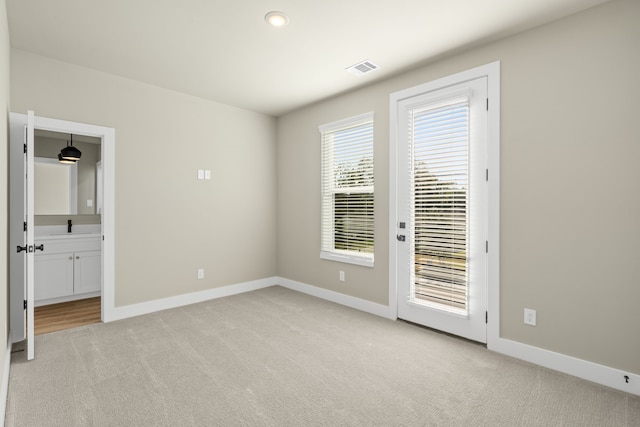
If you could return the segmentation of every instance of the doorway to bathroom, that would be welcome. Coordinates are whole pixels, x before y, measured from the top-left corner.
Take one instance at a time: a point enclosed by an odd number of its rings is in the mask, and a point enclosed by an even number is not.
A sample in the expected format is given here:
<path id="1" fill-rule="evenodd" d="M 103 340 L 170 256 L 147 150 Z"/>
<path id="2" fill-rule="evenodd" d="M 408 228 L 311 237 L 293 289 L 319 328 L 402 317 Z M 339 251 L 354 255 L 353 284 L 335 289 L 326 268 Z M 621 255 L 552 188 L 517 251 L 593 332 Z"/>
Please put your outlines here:
<path id="1" fill-rule="evenodd" d="M 115 130 L 111 128 L 36 116 L 31 111 L 26 114 L 10 113 L 10 217 L 9 234 L 11 249 L 10 272 L 10 325 L 12 343 L 26 341 L 27 359 L 34 359 L 34 318 L 35 306 L 62 303 L 80 299 L 99 298 L 100 318 L 104 323 L 110 319 L 114 304 L 114 192 Z M 57 164 L 48 151 L 61 160 L 64 148 L 84 143 L 91 144 L 82 147 L 86 155 L 72 165 L 40 180 L 39 186 L 37 175 L 46 176 L 47 165 L 56 169 Z M 49 138 L 50 146 L 44 149 L 35 143 L 38 138 Z M 43 162 L 46 166 L 38 172 L 36 168 L 36 156 L 47 159 Z M 51 199 L 52 206 L 42 205 L 40 198 Z M 38 282 L 48 281 L 48 287 L 38 286 Z"/>
<path id="2" fill-rule="evenodd" d="M 96 137 L 34 129 L 34 204 L 34 233 L 35 247 L 43 249 L 34 254 L 34 335 L 58 331 L 101 321 L 101 217 L 102 207 L 101 184 L 101 139 Z M 58 157 L 71 150 L 71 155 L 78 155 L 80 159 L 67 161 Z"/>

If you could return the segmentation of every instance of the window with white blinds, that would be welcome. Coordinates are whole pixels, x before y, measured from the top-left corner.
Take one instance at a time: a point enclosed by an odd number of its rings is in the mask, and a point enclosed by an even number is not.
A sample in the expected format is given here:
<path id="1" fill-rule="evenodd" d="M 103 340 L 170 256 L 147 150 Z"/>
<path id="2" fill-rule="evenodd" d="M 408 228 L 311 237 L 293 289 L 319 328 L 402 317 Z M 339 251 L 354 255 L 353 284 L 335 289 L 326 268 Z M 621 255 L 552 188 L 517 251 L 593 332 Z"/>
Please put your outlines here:
<path id="1" fill-rule="evenodd" d="M 410 295 L 414 302 L 430 305 L 434 304 L 466 315 L 468 298 L 467 291 L 468 195 L 469 179 L 469 99 L 465 97 L 415 108 L 409 112 L 409 134 L 412 158 L 413 200 L 411 205 L 413 222 L 413 247 L 414 271 Z"/>
<path id="2" fill-rule="evenodd" d="M 374 178 L 373 155 L 373 112 L 320 126 L 322 153 L 322 164 L 321 191 L 322 195 L 321 232 L 321 258 L 326 259 L 368 266 L 373 266 L 374 254 Z"/>

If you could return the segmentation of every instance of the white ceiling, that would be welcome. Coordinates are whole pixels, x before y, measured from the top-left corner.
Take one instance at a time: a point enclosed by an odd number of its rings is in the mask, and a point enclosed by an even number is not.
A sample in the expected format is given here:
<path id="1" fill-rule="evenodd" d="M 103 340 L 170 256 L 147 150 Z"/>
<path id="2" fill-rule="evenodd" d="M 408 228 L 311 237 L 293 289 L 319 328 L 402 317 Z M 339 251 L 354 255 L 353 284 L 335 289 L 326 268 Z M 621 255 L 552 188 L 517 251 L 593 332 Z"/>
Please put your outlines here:
<path id="1" fill-rule="evenodd" d="M 607 0 L 157 0 L 7 0 L 11 47 L 16 48 L 234 106 L 276 116 L 305 105 L 403 71 L 441 55 L 516 33 L 602 3 Z M 282 10 L 290 16 L 290 24 L 284 28 L 272 28 L 264 22 L 264 15 L 271 10 Z M 381 66 L 380 70 L 358 77 L 343 70 L 366 58 Z"/>

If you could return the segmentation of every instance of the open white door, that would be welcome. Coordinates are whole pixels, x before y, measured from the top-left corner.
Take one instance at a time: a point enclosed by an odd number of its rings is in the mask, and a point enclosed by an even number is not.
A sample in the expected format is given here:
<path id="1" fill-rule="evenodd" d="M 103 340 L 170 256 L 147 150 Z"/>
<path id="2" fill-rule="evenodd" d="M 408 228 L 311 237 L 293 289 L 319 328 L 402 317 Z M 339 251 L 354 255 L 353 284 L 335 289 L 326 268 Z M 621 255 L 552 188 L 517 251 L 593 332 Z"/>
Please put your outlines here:
<path id="1" fill-rule="evenodd" d="M 34 159 L 34 126 L 35 120 L 33 111 L 29 111 L 27 115 L 10 113 L 10 231 L 10 296 L 11 341 L 15 343 L 27 339 L 27 356 L 28 360 L 34 359 L 34 254 L 36 250 L 34 243 L 34 217 L 33 204 L 34 184 L 33 179 Z"/>
<path id="2" fill-rule="evenodd" d="M 26 244 L 27 248 L 26 257 L 26 318 L 27 340 L 27 359 L 31 361 L 34 357 L 34 254 L 35 250 L 34 237 L 34 129 L 34 112 L 30 110 L 27 114 L 26 141 L 26 151 L 25 155 L 26 169 L 26 176 L 25 183 L 26 187 L 25 210 L 25 222 L 28 224 L 26 232 Z"/>

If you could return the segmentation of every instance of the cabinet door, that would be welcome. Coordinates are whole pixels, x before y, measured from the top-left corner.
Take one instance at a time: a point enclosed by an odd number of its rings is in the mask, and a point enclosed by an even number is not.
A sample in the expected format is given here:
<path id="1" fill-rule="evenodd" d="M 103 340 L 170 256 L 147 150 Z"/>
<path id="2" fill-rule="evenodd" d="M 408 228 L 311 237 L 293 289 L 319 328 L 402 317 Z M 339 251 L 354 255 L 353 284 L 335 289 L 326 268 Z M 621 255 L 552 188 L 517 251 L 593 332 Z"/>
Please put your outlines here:
<path id="1" fill-rule="evenodd" d="M 101 259 L 102 261 L 101 251 L 88 251 L 84 252 L 75 252 L 74 275 L 75 279 L 74 290 L 74 294 L 79 294 L 100 291 L 101 289 Z"/>
<path id="2" fill-rule="evenodd" d="M 34 278 L 35 282 L 34 293 L 35 301 L 73 295 L 74 291 L 74 262 L 72 253 L 63 253 L 59 254 L 44 254 L 35 256 L 34 269 Z"/>

